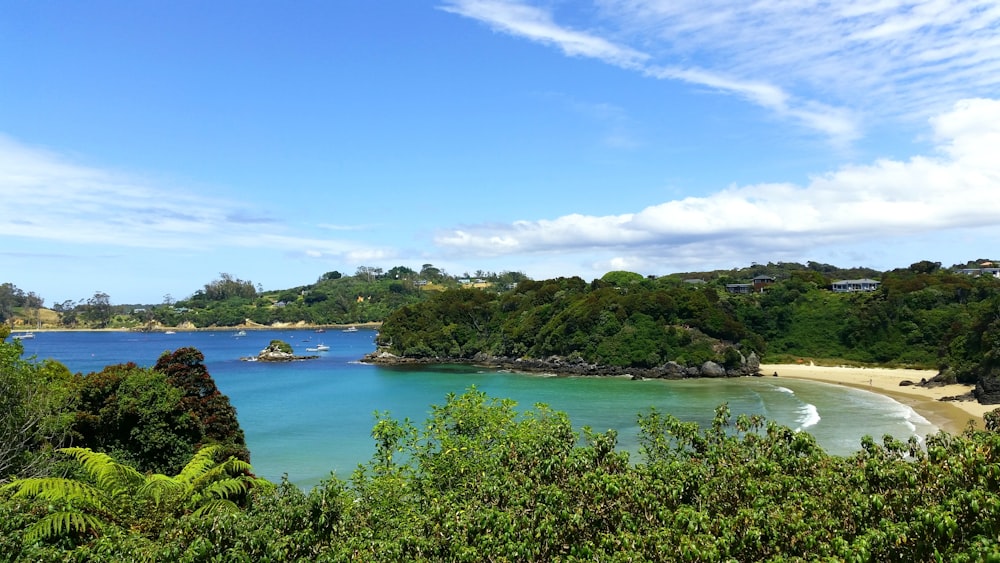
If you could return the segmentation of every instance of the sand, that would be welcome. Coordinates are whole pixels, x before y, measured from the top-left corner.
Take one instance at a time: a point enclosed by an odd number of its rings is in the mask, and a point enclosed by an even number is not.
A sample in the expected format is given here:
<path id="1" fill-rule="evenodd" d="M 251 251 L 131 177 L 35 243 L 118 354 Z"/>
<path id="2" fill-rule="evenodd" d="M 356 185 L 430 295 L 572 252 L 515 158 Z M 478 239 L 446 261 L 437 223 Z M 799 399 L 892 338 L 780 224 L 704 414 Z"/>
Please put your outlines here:
<path id="1" fill-rule="evenodd" d="M 970 420 L 979 428 L 983 428 L 983 415 L 1000 405 L 983 405 L 973 400 L 965 401 L 939 401 L 943 397 L 962 395 L 972 391 L 973 385 L 958 384 L 929 388 L 914 386 L 899 386 L 900 382 L 907 380 L 919 383 L 923 378 L 930 379 L 938 373 L 934 370 L 923 370 L 816 366 L 807 364 L 761 364 L 761 373 L 769 376 L 776 372 L 779 378 L 783 377 L 824 382 L 849 386 L 870 391 L 888 396 L 903 404 L 908 405 L 937 427 L 951 433 L 958 433 L 964 430 Z"/>

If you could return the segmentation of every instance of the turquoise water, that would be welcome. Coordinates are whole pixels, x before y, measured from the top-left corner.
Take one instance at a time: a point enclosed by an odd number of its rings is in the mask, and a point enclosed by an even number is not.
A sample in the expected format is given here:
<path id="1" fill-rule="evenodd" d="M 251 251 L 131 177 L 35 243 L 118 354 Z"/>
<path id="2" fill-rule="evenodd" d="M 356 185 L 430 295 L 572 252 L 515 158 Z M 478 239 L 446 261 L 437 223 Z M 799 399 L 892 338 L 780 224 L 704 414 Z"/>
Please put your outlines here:
<path id="1" fill-rule="evenodd" d="M 632 381 L 624 378 L 579 378 L 516 374 L 458 366 L 383 367 L 361 364 L 357 360 L 373 349 L 374 331 L 361 329 L 356 332 L 250 331 L 240 338 L 231 331 L 138 334 L 119 332 L 42 332 L 24 344 L 27 355 L 59 360 L 75 372 L 90 373 L 107 365 L 132 361 L 148 367 L 165 351 L 191 345 L 203 351 L 207 366 L 221 391 L 230 397 L 243 427 L 257 474 L 276 481 L 285 473 L 298 485 L 309 487 L 333 473 L 344 479 L 374 452 L 370 434 L 376 409 L 423 425 L 432 404 L 442 404 L 448 392 L 460 393 L 474 385 L 491 396 L 515 399 L 523 409 L 540 402 L 567 413 L 577 428 L 588 426 L 598 431 L 617 429 L 620 447 L 637 455 L 637 415 L 653 407 L 687 421 L 710 423 L 716 406 L 726 401 L 734 414 L 761 414 L 776 422 L 812 433 L 828 452 L 845 456 L 857 450 L 862 436 L 890 434 L 904 440 L 913 435 L 921 437 L 938 430 L 912 409 L 889 398 L 865 391 L 814 382 L 768 377 L 759 378 Z M 331 347 L 317 360 L 276 364 L 239 361 L 240 357 L 254 355 L 276 337 L 290 343 L 300 355 L 319 342 Z"/>

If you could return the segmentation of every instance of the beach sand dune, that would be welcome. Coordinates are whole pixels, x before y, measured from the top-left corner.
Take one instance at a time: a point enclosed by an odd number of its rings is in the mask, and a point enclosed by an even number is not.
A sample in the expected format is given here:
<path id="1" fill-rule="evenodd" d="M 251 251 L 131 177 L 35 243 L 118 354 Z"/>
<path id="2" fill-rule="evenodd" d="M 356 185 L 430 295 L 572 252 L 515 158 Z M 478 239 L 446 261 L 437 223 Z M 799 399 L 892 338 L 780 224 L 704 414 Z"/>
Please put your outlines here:
<path id="1" fill-rule="evenodd" d="M 930 379 L 938 374 L 936 370 L 925 370 L 815 366 L 807 364 L 761 364 L 760 372 L 766 376 L 777 373 L 779 378 L 784 377 L 816 381 L 849 386 L 885 395 L 911 407 L 933 424 L 949 433 L 960 433 L 971 420 L 979 428 L 983 428 L 983 414 L 1000 407 L 1000 405 L 984 405 L 974 401 L 940 401 L 944 397 L 963 395 L 971 391 L 972 385 L 955 384 L 938 387 L 900 386 L 901 382 L 908 380 L 918 384 L 923 379 Z"/>

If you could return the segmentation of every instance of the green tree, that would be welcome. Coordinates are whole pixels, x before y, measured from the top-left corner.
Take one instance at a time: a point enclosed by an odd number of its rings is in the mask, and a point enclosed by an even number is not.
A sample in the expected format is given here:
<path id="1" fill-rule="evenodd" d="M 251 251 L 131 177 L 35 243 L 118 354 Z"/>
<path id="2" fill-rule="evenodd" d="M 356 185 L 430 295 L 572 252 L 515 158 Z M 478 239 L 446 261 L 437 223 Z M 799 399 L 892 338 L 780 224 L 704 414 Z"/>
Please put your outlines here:
<path id="1" fill-rule="evenodd" d="M 332 271 L 326 273 L 321 276 L 320 281 L 335 280 L 340 279 L 343 275 L 338 271 Z"/>
<path id="2" fill-rule="evenodd" d="M 204 286 L 204 297 L 210 301 L 224 301 L 233 298 L 238 298 L 251 299 L 257 296 L 257 291 L 253 283 L 248 280 L 242 280 L 227 273 L 221 273 L 220 278 L 209 283 Z"/>
<path id="3" fill-rule="evenodd" d="M 143 471 L 170 473 L 178 471 L 197 449 L 204 439 L 204 433 L 197 420 L 182 402 L 183 391 L 169 382 L 167 376 L 154 370 L 129 363 L 109 366 L 100 371 L 78 378 L 79 402 L 74 428 L 79 445 L 106 453 Z"/>
<path id="4" fill-rule="evenodd" d="M 21 341 L 7 342 L 9 328 L 0 324 L 0 482 L 10 476 L 27 476 L 46 473 L 52 463 L 51 450 L 68 442 L 73 416 L 72 412 L 75 396 L 71 383 L 72 377 L 66 366 L 50 360 L 37 362 L 24 359 Z"/>
<path id="5" fill-rule="evenodd" d="M 112 317 L 112 307 L 110 301 L 110 296 L 106 293 L 99 291 L 87 300 L 84 316 L 86 320 L 102 328 L 107 327 Z"/>
<path id="6" fill-rule="evenodd" d="M 244 434 L 239 424 L 236 413 L 227 396 L 220 392 L 204 364 L 204 356 L 197 348 L 186 347 L 162 354 L 153 368 L 166 376 L 169 383 L 182 391 L 180 403 L 195 418 L 201 429 L 203 443 L 217 443 L 223 446 L 224 455 L 230 455 L 249 462 L 249 451 L 246 446 Z"/>
<path id="7" fill-rule="evenodd" d="M 618 287 L 627 287 L 633 284 L 641 282 L 645 279 L 642 275 L 634 272 L 624 271 L 613 271 L 607 273 L 601 277 L 601 281 L 605 282 Z"/>

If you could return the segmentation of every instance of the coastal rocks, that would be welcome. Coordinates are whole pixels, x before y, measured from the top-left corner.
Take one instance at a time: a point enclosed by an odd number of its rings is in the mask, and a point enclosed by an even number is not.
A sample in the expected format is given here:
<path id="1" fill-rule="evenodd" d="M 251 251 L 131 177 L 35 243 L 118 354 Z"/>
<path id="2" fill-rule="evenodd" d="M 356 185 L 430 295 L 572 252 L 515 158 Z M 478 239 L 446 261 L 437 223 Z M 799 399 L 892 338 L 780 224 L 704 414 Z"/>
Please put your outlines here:
<path id="1" fill-rule="evenodd" d="M 708 361 L 700 365 L 686 366 L 674 361 L 669 361 L 659 366 L 648 368 L 613 366 L 589 363 L 578 356 L 563 357 L 551 356 L 544 358 L 526 358 L 496 357 L 480 352 L 469 358 L 424 357 L 420 358 L 398 356 L 382 349 L 366 355 L 361 361 L 367 363 L 387 365 L 456 363 L 480 365 L 506 370 L 536 373 L 548 373 L 575 376 L 595 376 L 628 377 L 634 380 L 651 379 L 676 379 L 706 377 L 726 377 L 755 376 L 759 375 L 759 359 L 753 352 L 747 357 L 740 356 L 740 364 L 728 369 L 716 362 Z"/>
<path id="2" fill-rule="evenodd" d="M 240 360 L 247 361 L 274 362 L 283 362 L 315 359 L 320 356 L 301 356 L 295 355 L 290 345 L 280 340 L 272 340 L 268 346 L 257 354 L 257 356 L 244 357 Z"/>
<path id="3" fill-rule="evenodd" d="M 976 399 L 982 404 L 1000 404 L 1000 374 L 998 369 L 993 369 L 988 373 L 980 375 L 973 392 Z"/>
<path id="4" fill-rule="evenodd" d="M 711 378 L 724 377 L 728 374 L 723 366 L 711 361 L 706 361 L 701 366 L 699 371 L 701 376 Z"/>

